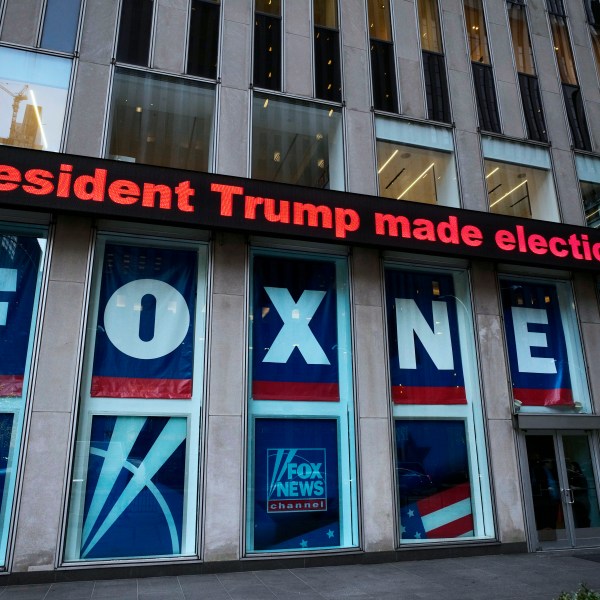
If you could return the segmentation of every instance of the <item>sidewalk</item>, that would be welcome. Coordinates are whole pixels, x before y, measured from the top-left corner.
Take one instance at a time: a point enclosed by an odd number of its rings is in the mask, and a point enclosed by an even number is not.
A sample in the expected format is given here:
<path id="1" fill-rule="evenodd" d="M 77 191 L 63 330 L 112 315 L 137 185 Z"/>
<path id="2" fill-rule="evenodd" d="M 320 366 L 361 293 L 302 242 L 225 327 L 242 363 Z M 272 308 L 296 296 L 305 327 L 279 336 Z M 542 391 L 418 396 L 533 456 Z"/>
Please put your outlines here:
<path id="1" fill-rule="evenodd" d="M 600 592 L 600 552 L 573 554 L 522 554 L 405 562 L 385 564 L 313 568 L 204 575 L 64 583 L 6 587 L 0 588 L 0 600 L 94 600 L 98 599 L 125 600 L 319 600 L 323 599 L 380 600 L 396 599 L 419 600 L 504 600 L 512 599 L 553 600 L 563 591 L 574 591 L 581 582 Z"/>

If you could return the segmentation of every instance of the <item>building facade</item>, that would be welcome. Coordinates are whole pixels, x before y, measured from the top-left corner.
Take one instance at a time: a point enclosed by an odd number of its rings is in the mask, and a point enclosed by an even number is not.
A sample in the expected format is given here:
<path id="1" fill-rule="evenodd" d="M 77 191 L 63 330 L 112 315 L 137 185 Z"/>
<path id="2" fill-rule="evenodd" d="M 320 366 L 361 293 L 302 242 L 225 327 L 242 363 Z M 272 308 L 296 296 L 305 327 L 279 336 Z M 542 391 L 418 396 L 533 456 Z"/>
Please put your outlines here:
<path id="1" fill-rule="evenodd" d="M 600 317 L 597 276 L 600 269 L 600 3 L 595 0 L 139 0 L 0 0 L 0 563 L 8 581 L 90 576 L 90 569 L 114 569 L 121 574 L 235 569 L 499 552 L 520 552 L 600 546 L 600 372 Z"/>

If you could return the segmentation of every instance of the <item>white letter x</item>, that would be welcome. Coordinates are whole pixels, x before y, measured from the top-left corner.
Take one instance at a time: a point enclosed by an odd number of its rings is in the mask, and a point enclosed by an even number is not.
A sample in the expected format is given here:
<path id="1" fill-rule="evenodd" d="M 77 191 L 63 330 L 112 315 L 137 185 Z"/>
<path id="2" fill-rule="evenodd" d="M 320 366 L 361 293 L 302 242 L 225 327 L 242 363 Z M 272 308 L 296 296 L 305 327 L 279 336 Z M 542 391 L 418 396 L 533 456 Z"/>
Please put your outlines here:
<path id="1" fill-rule="evenodd" d="M 264 287 L 274 306 L 284 323 L 282 327 L 262 362 L 286 363 L 294 349 L 298 348 L 307 364 L 330 364 L 329 360 L 308 325 L 317 310 L 325 295 L 323 291 L 305 290 L 296 304 L 287 288 Z"/>

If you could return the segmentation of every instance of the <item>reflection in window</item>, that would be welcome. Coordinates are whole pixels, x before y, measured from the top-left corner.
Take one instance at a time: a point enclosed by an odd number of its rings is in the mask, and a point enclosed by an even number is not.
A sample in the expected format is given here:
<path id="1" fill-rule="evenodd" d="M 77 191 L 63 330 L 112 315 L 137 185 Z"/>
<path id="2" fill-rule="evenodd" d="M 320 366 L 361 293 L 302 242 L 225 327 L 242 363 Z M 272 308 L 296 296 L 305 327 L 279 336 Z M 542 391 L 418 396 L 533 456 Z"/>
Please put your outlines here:
<path id="1" fill-rule="evenodd" d="M 281 6 L 279 0 L 257 0 L 255 7 L 254 59 L 254 75 L 253 82 L 254 86 L 274 90 L 281 90 L 281 62 L 282 58 L 281 25 Z"/>
<path id="2" fill-rule="evenodd" d="M 209 170 L 212 160 L 213 119 L 214 109 L 214 88 L 207 86 L 202 86 L 194 82 L 122 69 L 117 69 L 114 76 L 107 157 L 133 162 L 203 171 Z"/>
<path id="3" fill-rule="evenodd" d="M 500 133 L 501 128 L 496 96 L 494 78 L 490 57 L 486 31 L 485 17 L 481 0 L 464 0 L 465 15 L 472 69 L 479 120 L 479 125 L 482 130 Z"/>
<path id="4" fill-rule="evenodd" d="M 368 13 L 373 95 L 373 105 L 375 109 L 391 112 L 397 111 L 394 47 L 392 39 L 391 14 L 389 2 L 380 0 L 367 0 Z"/>
<path id="5" fill-rule="evenodd" d="M 81 0 L 48 0 L 46 6 L 42 34 L 41 47 L 48 49 L 71 53 L 74 50 L 80 12 Z"/>
<path id="6" fill-rule="evenodd" d="M 464 0 L 465 15 L 467 31 L 471 61 L 491 65 L 486 29 L 485 19 L 481 0 Z"/>
<path id="7" fill-rule="evenodd" d="M 253 105 L 252 146 L 252 177 L 262 179 L 328 189 L 344 190 L 344 170 L 341 113 L 339 109 L 320 104 L 282 99 L 255 93 Z"/>
<path id="8" fill-rule="evenodd" d="M 451 120 L 446 73 L 437 0 L 418 0 L 419 27 L 422 52 L 428 116 L 428 119 L 449 123 Z"/>
<path id="9" fill-rule="evenodd" d="M 592 151 L 592 147 L 586 120 L 583 98 L 579 87 L 573 54 L 570 42 L 569 33 L 563 0 L 546 0 L 552 34 L 552 38 L 560 77 L 567 116 L 575 148 Z"/>
<path id="10" fill-rule="evenodd" d="M 189 41 L 187 73 L 213 79 L 217 77 L 217 66 L 219 31 L 219 0 L 192 0 L 190 19 Z"/>
<path id="11" fill-rule="evenodd" d="M 418 6 L 419 28 L 420 32 L 422 49 L 433 52 L 442 53 L 443 51 L 438 9 L 437 0 L 418 0 Z"/>
<path id="12" fill-rule="evenodd" d="M 450 206 L 460 206 L 454 160 L 452 134 L 449 130 L 420 124 L 379 119 L 376 123 L 377 139 L 377 158 L 380 195 L 389 198 Z"/>
<path id="13" fill-rule="evenodd" d="M 341 80 L 339 35 L 337 13 L 337 0 L 313 0 L 315 30 L 314 31 L 315 71 L 315 96 L 321 99 L 339 102 L 341 98 Z"/>
<path id="14" fill-rule="evenodd" d="M 566 84 L 577 85 L 578 83 L 573 55 L 570 43 L 567 23 L 565 18 L 554 15 L 550 15 L 550 20 L 553 39 L 561 81 Z"/>
<path id="15" fill-rule="evenodd" d="M 581 155 L 577 154 L 575 158 L 576 165 L 585 212 L 585 218 L 587 226 L 596 228 L 600 228 L 600 160 L 594 157 Z"/>
<path id="16" fill-rule="evenodd" d="M 485 178 L 488 192 L 489 210 L 494 213 L 559 222 L 559 218 L 549 156 L 545 148 L 503 141 L 491 138 L 483 138 L 482 143 L 485 160 Z"/>
<path id="17" fill-rule="evenodd" d="M 8 48 L 0 48 L 0 144 L 43 150 L 59 151 L 61 142 L 71 69 L 71 60 Z"/>
<path id="18" fill-rule="evenodd" d="M 120 62 L 143 66 L 148 65 L 150 44 L 154 6 L 154 0 L 122 0 L 116 58 Z"/>
<path id="19" fill-rule="evenodd" d="M 417 543 L 435 539 L 492 537 L 493 531 L 479 386 L 467 272 L 439 268 L 429 271 L 389 263 L 385 269 L 385 284 L 391 394 L 394 421 L 397 495 L 399 506 L 401 543 Z"/>
<path id="20" fill-rule="evenodd" d="M 527 19 L 524 5 L 508 0 L 508 11 L 511 36 L 523 107 L 527 128 L 528 138 L 533 140 L 547 142 L 547 137 L 539 87 L 534 61 Z"/>

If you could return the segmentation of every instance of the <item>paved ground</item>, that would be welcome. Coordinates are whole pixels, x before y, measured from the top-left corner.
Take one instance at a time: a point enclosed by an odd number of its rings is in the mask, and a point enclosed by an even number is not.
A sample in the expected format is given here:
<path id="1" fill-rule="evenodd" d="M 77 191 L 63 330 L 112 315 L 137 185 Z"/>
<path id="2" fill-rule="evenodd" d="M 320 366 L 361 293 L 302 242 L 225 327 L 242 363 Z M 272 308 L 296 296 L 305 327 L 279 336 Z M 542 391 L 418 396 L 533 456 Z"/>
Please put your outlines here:
<path id="1" fill-rule="evenodd" d="M 383 564 L 263 571 L 240 573 L 83 582 L 4 587 L 0 588 L 0 600 L 201 600 L 342 600 L 387 600 L 391 599 L 422 600 L 505 600 L 513 599 L 553 600 L 563 591 L 573 591 L 583 582 L 593 589 L 600 591 L 600 553 L 577 555 L 556 554 L 529 554 L 464 558 Z"/>

